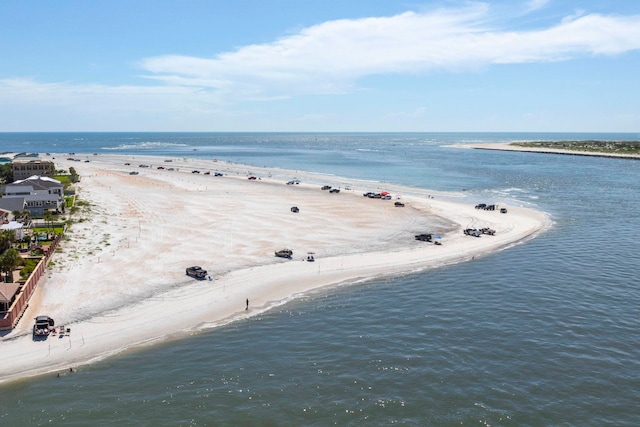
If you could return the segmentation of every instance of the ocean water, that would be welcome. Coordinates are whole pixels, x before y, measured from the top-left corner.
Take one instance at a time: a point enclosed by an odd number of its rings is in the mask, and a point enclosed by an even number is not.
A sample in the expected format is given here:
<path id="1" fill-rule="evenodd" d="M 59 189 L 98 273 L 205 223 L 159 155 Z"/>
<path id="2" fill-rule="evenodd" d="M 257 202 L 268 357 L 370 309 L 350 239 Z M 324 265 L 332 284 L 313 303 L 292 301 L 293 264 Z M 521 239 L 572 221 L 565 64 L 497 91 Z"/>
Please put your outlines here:
<path id="1" fill-rule="evenodd" d="M 304 426 L 348 425 L 469 426 L 640 426 L 640 248 L 637 232 L 640 228 L 640 161 L 524 153 L 452 149 L 445 145 L 460 143 L 549 139 L 640 139 L 640 134 L 217 134 L 51 134 L 0 134 L 0 151 L 144 154 L 213 158 L 242 163 L 335 174 L 349 180 L 368 179 L 442 191 L 462 192 L 471 204 L 480 201 L 517 203 L 550 213 L 554 227 L 535 238 L 505 250 L 469 262 L 405 276 L 398 276 L 314 292 L 255 317 L 158 345 L 130 351 L 96 363 L 59 378 L 47 376 L 0 385 L 0 422 L 12 426 L 62 425 L 209 426 L 215 425 Z"/>

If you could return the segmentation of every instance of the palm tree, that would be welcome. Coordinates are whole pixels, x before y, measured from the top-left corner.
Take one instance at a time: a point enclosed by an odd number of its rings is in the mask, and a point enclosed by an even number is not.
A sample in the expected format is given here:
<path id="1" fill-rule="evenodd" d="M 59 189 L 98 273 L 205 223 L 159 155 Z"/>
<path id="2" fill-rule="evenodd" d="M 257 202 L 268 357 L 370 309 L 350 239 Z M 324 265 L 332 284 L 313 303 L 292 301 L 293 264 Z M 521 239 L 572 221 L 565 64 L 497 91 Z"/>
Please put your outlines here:
<path id="1" fill-rule="evenodd" d="M 11 212 L 13 213 L 14 219 L 15 220 L 24 224 L 27 224 L 29 217 L 29 211 L 27 210 L 15 210 Z"/>
<path id="2" fill-rule="evenodd" d="M 44 214 L 45 224 L 47 228 L 48 231 L 51 231 L 53 222 L 53 218 L 55 216 L 49 211 L 45 211 Z"/>
<path id="3" fill-rule="evenodd" d="M 13 271 L 17 266 L 21 265 L 23 261 L 19 253 L 16 249 L 10 248 L 3 252 L 0 256 L 0 271 L 3 271 L 5 274 L 5 282 L 12 283 L 13 281 Z"/>
<path id="4" fill-rule="evenodd" d="M 2 230 L 2 232 L 0 232 L 0 253 L 1 253 L 10 248 L 12 243 L 16 240 L 16 235 L 15 230 Z"/>
<path id="5" fill-rule="evenodd" d="M 31 235 L 27 235 L 25 234 L 22 239 L 21 242 L 21 248 L 28 248 L 30 243 L 31 243 L 32 237 Z"/>

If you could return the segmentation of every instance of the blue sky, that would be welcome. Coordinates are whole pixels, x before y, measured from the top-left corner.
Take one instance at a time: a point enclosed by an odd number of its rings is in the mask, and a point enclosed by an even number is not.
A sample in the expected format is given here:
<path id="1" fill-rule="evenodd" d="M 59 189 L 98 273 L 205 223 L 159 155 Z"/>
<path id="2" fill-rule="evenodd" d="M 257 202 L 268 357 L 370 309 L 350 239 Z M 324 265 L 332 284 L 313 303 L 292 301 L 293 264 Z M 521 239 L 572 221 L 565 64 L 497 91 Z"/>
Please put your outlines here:
<path id="1" fill-rule="evenodd" d="M 8 0 L 0 2 L 0 131 L 533 131 L 640 132 L 640 1 L 580 0 L 410 1 L 372 0 L 185 0 L 91 0 L 56 1 Z"/>

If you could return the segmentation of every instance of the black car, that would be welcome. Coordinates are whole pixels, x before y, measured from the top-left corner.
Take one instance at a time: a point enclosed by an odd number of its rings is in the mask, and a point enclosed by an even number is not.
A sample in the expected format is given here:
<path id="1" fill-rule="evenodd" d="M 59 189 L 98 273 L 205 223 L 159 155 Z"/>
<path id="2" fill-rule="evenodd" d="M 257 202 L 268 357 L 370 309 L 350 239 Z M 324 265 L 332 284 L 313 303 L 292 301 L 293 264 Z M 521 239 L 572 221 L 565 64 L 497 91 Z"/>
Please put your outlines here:
<path id="1" fill-rule="evenodd" d="M 47 316 L 36 316 L 33 328 L 33 335 L 34 339 L 38 337 L 46 337 L 52 332 L 55 325 L 54 321 L 51 317 Z"/>
<path id="2" fill-rule="evenodd" d="M 203 279 L 207 277 L 207 271 L 203 269 L 199 266 L 194 266 L 186 268 L 186 274 L 189 276 L 199 279 Z"/>

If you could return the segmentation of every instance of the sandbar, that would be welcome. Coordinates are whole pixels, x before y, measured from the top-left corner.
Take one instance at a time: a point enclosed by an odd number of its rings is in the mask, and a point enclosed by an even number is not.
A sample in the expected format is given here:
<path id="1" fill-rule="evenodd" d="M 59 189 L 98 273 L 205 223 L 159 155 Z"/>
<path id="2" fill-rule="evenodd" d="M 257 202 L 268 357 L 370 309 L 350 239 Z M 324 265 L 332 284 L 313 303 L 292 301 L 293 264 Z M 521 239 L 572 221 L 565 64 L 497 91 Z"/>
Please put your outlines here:
<path id="1" fill-rule="evenodd" d="M 578 156 L 599 157 L 616 158 L 640 160 L 640 155 L 632 154 L 627 154 L 611 153 L 587 151 L 562 149 L 546 147 L 526 147 L 514 145 L 510 143 L 496 142 L 491 143 L 456 144 L 448 146 L 456 149 L 457 148 L 478 149 L 487 150 L 510 151 L 526 152 L 546 154 L 567 155 Z"/>
<path id="2" fill-rule="evenodd" d="M 77 154 L 70 161 L 65 154 L 50 154 L 58 169 L 75 168 L 81 177 L 76 190 L 84 205 L 69 228 L 17 327 L 0 339 L 3 362 L 0 366 L 0 382 L 66 371 L 127 350 L 200 333 L 204 330 L 263 312 L 273 307 L 324 288 L 351 284 L 380 277 L 402 275 L 474 259 L 525 241 L 549 226 L 549 217 L 542 212 L 521 206 L 506 206 L 508 214 L 476 209 L 460 195 L 288 170 L 234 164 L 213 159 Z M 67 335 L 52 335 L 43 341 L 34 341 L 30 332 L 36 315 L 48 315 L 71 330 Z M 212 279 L 196 280 L 185 275 L 185 268 L 196 264 L 207 270 Z M 497 231 L 493 236 L 472 237 L 463 234 L 462 229 L 488 227 Z M 388 191 L 394 198 L 385 200 L 362 197 L 367 191 Z M 439 235 L 438 245 L 413 239 L 419 233 Z M 286 248 L 293 251 L 292 260 L 274 257 L 275 251 Z M 340 188 L 339 194 L 320 189 L 322 184 Z M 313 252 L 315 262 L 306 261 L 309 252 Z M 395 207 L 395 201 L 401 201 L 405 207 Z M 286 184 L 296 178 L 301 183 Z"/>

